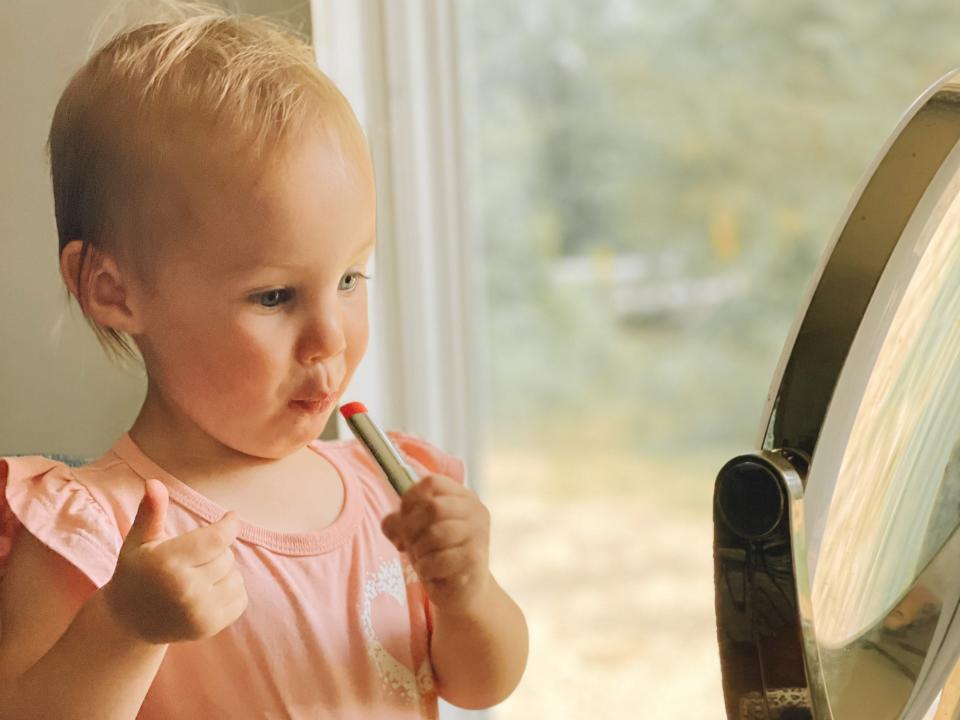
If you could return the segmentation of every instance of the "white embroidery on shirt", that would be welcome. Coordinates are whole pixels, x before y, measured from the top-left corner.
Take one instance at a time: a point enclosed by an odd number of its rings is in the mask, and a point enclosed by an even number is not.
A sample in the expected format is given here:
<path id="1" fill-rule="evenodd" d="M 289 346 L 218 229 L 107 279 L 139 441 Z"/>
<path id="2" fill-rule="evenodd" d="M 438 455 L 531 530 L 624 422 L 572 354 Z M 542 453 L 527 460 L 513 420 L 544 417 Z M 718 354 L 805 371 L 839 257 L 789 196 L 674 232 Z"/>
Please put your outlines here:
<path id="1" fill-rule="evenodd" d="M 432 668 L 428 657 L 423 660 L 415 674 L 405 665 L 392 656 L 384 647 L 375 634 L 372 617 L 372 607 L 374 599 L 385 594 L 391 596 L 404 608 L 408 608 L 406 586 L 420 581 L 411 566 L 396 559 L 382 561 L 377 570 L 368 574 L 364 586 L 360 610 L 360 615 L 368 653 L 384 684 L 392 692 L 397 692 L 416 702 L 421 702 L 434 693 L 434 685 Z"/>

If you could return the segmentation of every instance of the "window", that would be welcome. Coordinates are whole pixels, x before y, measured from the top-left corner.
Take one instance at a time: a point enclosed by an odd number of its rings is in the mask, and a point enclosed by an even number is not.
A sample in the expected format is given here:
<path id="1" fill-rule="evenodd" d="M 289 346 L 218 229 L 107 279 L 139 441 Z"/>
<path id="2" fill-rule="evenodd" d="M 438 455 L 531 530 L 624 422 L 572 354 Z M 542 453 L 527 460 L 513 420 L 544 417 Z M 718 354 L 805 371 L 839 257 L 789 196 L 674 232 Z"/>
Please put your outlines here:
<path id="1" fill-rule="evenodd" d="M 383 424 L 407 429 L 467 457 L 473 483 L 493 513 L 493 571 L 524 608 L 531 628 L 531 656 L 525 679 L 512 697 L 488 713 L 493 718 L 719 718 L 723 714 L 713 612 L 711 499 L 714 476 L 726 459 L 755 445 L 769 382 L 810 278 L 860 177 L 906 108 L 929 84 L 959 63 L 955 45 L 960 9 L 948 0 L 885 9 L 865 0 L 768 3 L 536 0 L 460 0 L 450 3 L 313 0 L 313 21 L 322 64 L 358 103 L 374 149 L 382 205 L 371 362 L 357 382 L 383 399 Z"/>
<path id="2" fill-rule="evenodd" d="M 866 2 L 703 3 L 466 0 L 457 4 L 470 230 L 484 254 L 485 350 L 490 369 L 482 483 L 495 523 L 494 571 L 516 595 L 532 624 L 532 654 L 526 678 L 513 697 L 492 712 L 496 719 L 607 717 L 719 718 L 723 714 L 713 615 L 711 497 L 714 475 L 726 459 L 753 446 L 771 376 L 811 275 L 860 177 L 914 97 L 959 61 L 952 35 L 960 23 L 960 9 L 948 2 L 929 2 L 893 13 Z"/>

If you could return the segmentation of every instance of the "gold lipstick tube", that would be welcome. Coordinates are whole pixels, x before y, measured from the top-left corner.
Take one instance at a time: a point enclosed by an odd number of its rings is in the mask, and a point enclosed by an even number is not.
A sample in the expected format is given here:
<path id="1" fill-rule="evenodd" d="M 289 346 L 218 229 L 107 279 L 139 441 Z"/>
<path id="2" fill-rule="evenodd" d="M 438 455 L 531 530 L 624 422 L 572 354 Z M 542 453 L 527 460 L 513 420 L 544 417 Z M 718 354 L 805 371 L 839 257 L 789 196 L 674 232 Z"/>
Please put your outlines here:
<path id="1" fill-rule="evenodd" d="M 380 467 L 395 490 L 400 496 L 420 479 L 405 460 L 386 435 L 370 418 L 364 405 L 358 401 L 341 406 L 340 411 L 351 430 L 369 452 Z"/>

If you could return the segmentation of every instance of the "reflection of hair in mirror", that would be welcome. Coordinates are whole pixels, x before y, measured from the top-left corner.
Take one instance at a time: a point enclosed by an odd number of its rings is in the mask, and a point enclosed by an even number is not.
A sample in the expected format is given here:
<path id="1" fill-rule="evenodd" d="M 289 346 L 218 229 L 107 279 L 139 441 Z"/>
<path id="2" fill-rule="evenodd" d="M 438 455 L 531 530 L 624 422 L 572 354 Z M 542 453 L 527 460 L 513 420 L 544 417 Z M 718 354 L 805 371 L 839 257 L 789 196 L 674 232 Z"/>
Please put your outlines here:
<path id="1" fill-rule="evenodd" d="M 915 588 L 905 596 L 903 600 L 884 619 L 883 624 L 886 629 L 894 632 L 903 630 L 913 625 L 919 624 L 927 620 L 935 619 L 940 610 L 941 606 L 938 596 L 932 593 L 922 585 Z"/>
<path id="2" fill-rule="evenodd" d="M 943 479 L 933 506 L 921 554 L 921 558 L 931 558 L 960 523 L 960 442 L 952 448 L 950 458 L 944 471 Z"/>

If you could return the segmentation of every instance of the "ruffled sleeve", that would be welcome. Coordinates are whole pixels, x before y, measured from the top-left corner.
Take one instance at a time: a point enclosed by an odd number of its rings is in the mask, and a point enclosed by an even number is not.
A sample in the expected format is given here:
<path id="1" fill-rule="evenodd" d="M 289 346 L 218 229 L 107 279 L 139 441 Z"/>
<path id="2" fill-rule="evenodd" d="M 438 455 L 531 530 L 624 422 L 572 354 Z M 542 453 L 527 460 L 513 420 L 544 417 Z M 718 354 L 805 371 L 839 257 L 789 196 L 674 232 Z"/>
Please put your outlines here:
<path id="1" fill-rule="evenodd" d="M 413 466 L 422 477 L 427 474 L 434 473 L 447 476 L 461 484 L 465 484 L 465 463 L 461 458 L 441 450 L 425 440 L 403 432 L 391 431 L 387 434 L 398 449 Z"/>
<path id="2" fill-rule="evenodd" d="M 81 571 L 98 587 L 102 587 L 112 576 L 123 539 L 114 521 L 67 465 L 41 456 L 0 458 L 0 579 L 16 534 L 21 526 Z"/>

